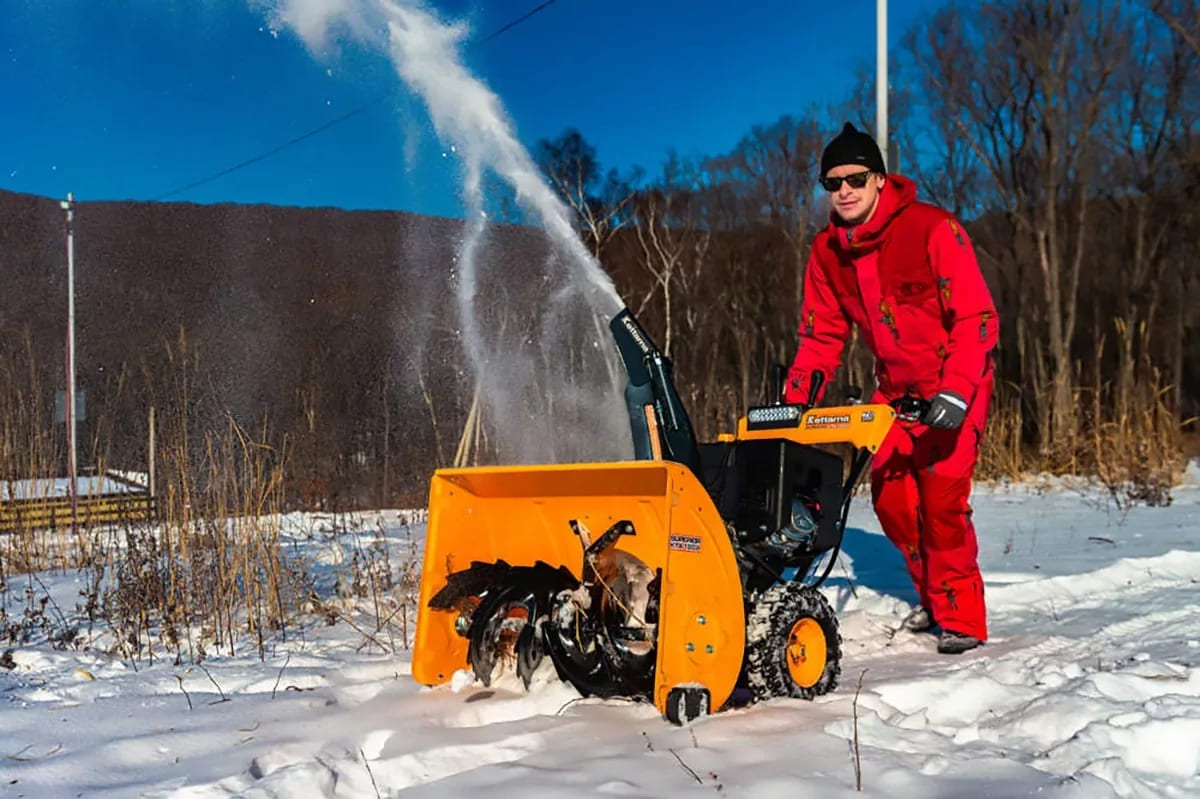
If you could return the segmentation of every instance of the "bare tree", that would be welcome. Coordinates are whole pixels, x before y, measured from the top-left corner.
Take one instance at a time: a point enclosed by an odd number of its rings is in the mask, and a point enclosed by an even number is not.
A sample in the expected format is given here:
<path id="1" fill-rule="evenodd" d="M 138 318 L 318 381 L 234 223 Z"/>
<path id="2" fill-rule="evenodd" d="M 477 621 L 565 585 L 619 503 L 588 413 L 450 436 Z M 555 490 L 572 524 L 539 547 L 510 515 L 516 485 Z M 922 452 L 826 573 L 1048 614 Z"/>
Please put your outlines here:
<path id="1" fill-rule="evenodd" d="M 655 293 L 662 297 L 664 351 L 670 354 L 677 324 L 675 298 L 677 290 L 683 290 L 685 297 L 683 312 L 686 329 L 692 331 L 698 328 L 703 309 L 693 302 L 687 302 L 688 294 L 693 294 L 702 276 L 712 229 L 700 224 L 697 200 L 698 173 L 694 166 L 684 163 L 676 154 L 671 153 L 660 177 L 653 185 L 638 193 L 635 203 L 635 232 L 642 256 L 641 264 L 652 279 L 652 291 L 643 296 L 638 309 L 643 308 Z"/>
<path id="2" fill-rule="evenodd" d="M 730 154 L 710 159 L 704 166 L 714 179 L 728 184 L 734 192 L 742 197 L 760 225 L 772 227 L 782 233 L 792 250 L 796 284 L 795 308 L 799 308 L 803 275 L 813 234 L 823 219 L 816 189 L 821 154 L 825 137 L 815 115 L 802 120 L 787 115 L 768 126 L 755 126 Z"/>
<path id="3" fill-rule="evenodd" d="M 1115 65 L 1124 59 L 1127 45 L 1121 40 L 1123 8 L 1119 2 L 1072 0 L 1025 0 L 1015 3 L 981 2 L 966 12 L 954 8 L 937 14 L 913 56 L 934 115 L 943 118 L 970 149 L 979 169 L 989 177 L 990 198 L 984 208 L 1005 213 L 1015 234 L 1029 242 L 1039 289 L 1026 297 L 1039 311 L 1038 318 L 1018 322 L 1035 328 L 1033 386 L 1043 452 L 1066 440 L 1074 420 L 1072 347 L 1075 339 L 1081 269 L 1085 261 L 1090 195 L 1096 176 L 1098 122 L 1109 98 Z"/>
<path id="4" fill-rule="evenodd" d="M 535 149 L 535 159 L 557 193 L 575 213 L 593 255 L 599 260 L 615 233 L 630 221 L 631 206 L 642 171 L 635 166 L 624 177 L 614 168 L 603 174 L 594 149 L 576 129 L 568 129 L 556 139 L 540 141 Z"/>
<path id="5" fill-rule="evenodd" d="M 1097 239 L 1103 246 L 1096 260 L 1113 268 L 1099 271 L 1116 277 L 1092 293 L 1111 297 L 1117 323 L 1117 417 L 1128 413 L 1134 382 L 1150 376 L 1134 374 L 1140 361 L 1150 366 L 1155 343 L 1153 339 L 1166 290 L 1177 282 L 1169 272 L 1180 264 L 1169 247 L 1173 231 L 1177 231 L 1187 203 L 1179 202 L 1179 186 L 1186 167 L 1187 150 L 1181 147 L 1195 118 L 1195 107 L 1189 107 L 1189 87 L 1196 79 L 1199 53 L 1191 49 L 1176 27 L 1130 18 L 1125 23 L 1129 51 L 1115 68 L 1112 97 L 1100 121 L 1100 143 L 1103 149 L 1102 176 L 1097 191 L 1106 204 L 1101 211 L 1110 223 L 1097 226 Z M 1098 336 L 1104 319 L 1093 320 Z"/>
<path id="6" fill-rule="evenodd" d="M 1200 0 L 1150 0 L 1150 9 L 1167 24 L 1194 53 L 1200 56 Z"/>

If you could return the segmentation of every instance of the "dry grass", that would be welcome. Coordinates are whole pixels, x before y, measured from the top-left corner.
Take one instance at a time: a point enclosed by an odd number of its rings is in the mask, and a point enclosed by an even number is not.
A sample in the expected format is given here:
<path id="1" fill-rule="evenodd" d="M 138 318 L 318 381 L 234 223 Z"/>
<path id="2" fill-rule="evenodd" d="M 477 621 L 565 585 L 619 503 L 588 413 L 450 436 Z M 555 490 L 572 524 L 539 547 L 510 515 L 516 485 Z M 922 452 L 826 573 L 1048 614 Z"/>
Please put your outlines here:
<path id="1" fill-rule="evenodd" d="M 1200 431 L 1196 430 L 1181 433 L 1181 448 L 1183 457 L 1188 460 L 1198 458 L 1200 458 Z"/>
<path id="2" fill-rule="evenodd" d="M 1073 393 L 1072 422 L 1066 439 L 1038 446 L 1030 442 L 1029 419 L 1024 416 L 1020 392 L 1016 386 L 1001 386 L 997 391 L 982 447 L 977 476 L 983 479 L 1018 479 L 1031 474 L 1075 475 L 1096 477 L 1122 508 L 1138 501 L 1155 506 L 1171 502 L 1171 488 L 1178 483 L 1189 457 L 1188 438 L 1183 431 L 1196 420 L 1181 420 L 1170 404 L 1175 388 L 1163 384 L 1158 371 L 1143 363 L 1138 380 L 1129 369 L 1121 379 L 1077 387 Z"/>
<path id="3" fill-rule="evenodd" d="M 394 551 L 382 525 L 366 530 L 360 518 L 343 514 L 319 534 L 341 551 L 335 559 L 334 584 L 321 596 L 309 546 L 316 531 L 283 530 L 289 452 L 268 442 L 288 439 L 262 424 L 252 431 L 223 411 L 220 398 L 203 389 L 201 361 L 183 334 L 165 347 L 172 385 L 147 387 L 156 408 L 156 516 L 104 525 L 64 524 L 0 532 L 0 648 L 40 639 L 62 647 L 100 647 L 132 662 L 161 659 L 200 664 L 211 652 L 253 649 L 264 658 L 271 644 L 320 619 L 343 621 L 362 633 L 364 642 L 390 650 L 411 645 L 419 581 L 419 539 L 404 534 L 412 520 L 402 519 L 402 540 Z M 10 483 L 61 474 L 62 442 L 55 439 L 52 421 L 39 415 L 44 380 L 27 355 L 5 348 L 0 356 L 0 479 Z M 80 586 L 72 606 L 59 608 L 39 576 L 47 572 L 74 573 Z M 94 439 L 82 448 L 102 475 L 111 423 L 102 408 Z"/>
<path id="4" fill-rule="evenodd" d="M 419 590 L 421 560 L 418 539 L 412 532 L 412 525 L 423 520 L 424 511 L 402 513 L 397 521 L 400 529 L 389 536 L 381 518 L 376 518 L 374 527 L 369 526 L 360 514 L 336 514 L 320 522 L 310 533 L 310 537 L 319 537 L 326 542 L 325 557 L 334 563 L 333 584 L 323 597 L 314 590 L 308 597 L 308 609 L 331 624 L 343 620 L 363 637 L 359 649 L 374 647 L 386 653 L 411 648 L 415 631 L 414 626 Z M 391 552 L 393 546 L 398 546 L 396 565 Z"/>
<path id="5" fill-rule="evenodd" d="M 1024 421 L 1019 394 L 1014 390 L 1001 386 L 992 402 L 986 433 L 982 440 L 977 475 L 985 480 L 1002 477 L 1014 479 L 1028 471 L 1029 449 L 1024 445 L 1023 431 Z"/>
<path id="6" fill-rule="evenodd" d="M 266 429 L 255 436 L 228 416 L 214 429 L 199 426 L 213 404 L 192 394 L 198 365 L 183 336 L 170 350 L 177 382 L 163 397 L 162 427 L 156 454 L 159 465 L 157 517 L 100 526 L 85 524 L 22 529 L 0 534 L 0 593 L 6 601 L 0 607 L 0 636 L 14 644 L 41 634 L 64 646 L 90 643 L 88 628 L 100 624 L 112 635 L 107 647 L 130 660 L 167 656 L 177 661 L 200 662 L 212 648 L 232 649 L 250 640 L 262 655 L 269 637 L 283 634 L 309 594 L 307 567 L 300 559 L 288 557 L 279 539 L 286 454 L 266 445 Z M 37 369 L 30 365 L 26 382 L 8 380 L 0 391 L 0 432 L 6 445 L 0 452 L 0 473 L 7 482 L 58 475 L 61 449 L 45 429 L 54 427 L 26 409 L 41 406 Z M 77 571 L 83 584 L 75 607 L 56 614 L 49 592 L 36 584 L 36 572 Z M 25 610 L 17 619 L 5 609 L 17 593 L 23 594 Z M 102 441 L 93 441 L 90 450 L 94 458 L 105 451 Z M 102 418 L 93 429 L 107 428 Z"/>

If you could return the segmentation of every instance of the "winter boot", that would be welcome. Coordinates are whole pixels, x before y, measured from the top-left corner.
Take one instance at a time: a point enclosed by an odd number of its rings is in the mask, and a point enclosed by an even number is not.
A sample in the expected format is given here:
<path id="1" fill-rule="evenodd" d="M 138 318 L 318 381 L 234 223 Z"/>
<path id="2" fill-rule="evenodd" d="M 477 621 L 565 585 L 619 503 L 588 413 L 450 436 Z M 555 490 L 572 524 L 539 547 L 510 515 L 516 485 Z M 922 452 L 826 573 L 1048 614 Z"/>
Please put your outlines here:
<path id="1" fill-rule="evenodd" d="M 923 632 L 929 630 L 933 625 L 933 618 L 929 609 L 923 606 L 918 606 L 908 614 L 901 623 L 901 627 L 906 630 L 912 632 Z"/>
<path id="2" fill-rule="evenodd" d="M 938 641 L 938 652 L 944 654 L 960 654 L 978 646 L 982 643 L 978 638 L 950 630 L 943 630 Z"/>

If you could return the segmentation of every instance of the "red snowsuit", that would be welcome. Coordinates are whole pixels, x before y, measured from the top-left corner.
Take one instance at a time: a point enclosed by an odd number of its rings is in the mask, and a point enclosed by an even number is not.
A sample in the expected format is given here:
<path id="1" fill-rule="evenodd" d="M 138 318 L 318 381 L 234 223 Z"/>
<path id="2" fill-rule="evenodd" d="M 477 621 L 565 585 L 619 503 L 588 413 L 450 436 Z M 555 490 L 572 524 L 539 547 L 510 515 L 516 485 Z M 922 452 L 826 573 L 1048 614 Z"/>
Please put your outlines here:
<path id="1" fill-rule="evenodd" d="M 969 402 L 965 423 L 957 430 L 932 429 L 918 422 L 897 422 L 874 457 L 871 476 L 874 505 L 886 536 L 901 550 L 921 600 L 942 628 L 987 639 L 983 583 L 977 563 L 978 548 L 968 499 L 993 385 L 991 352 L 998 339 L 998 316 L 965 231 L 947 211 L 916 201 L 915 183 L 898 175 L 889 175 L 871 219 L 856 228 L 845 227 L 836 217 L 815 239 L 806 272 L 797 355 L 789 373 L 785 399 L 795 403 L 807 401 L 811 374 L 818 369 L 831 378 L 840 363 L 843 346 L 854 322 L 874 356 L 878 388 L 872 401 L 885 403 L 908 394 L 929 399 L 942 390 L 952 391 Z"/>

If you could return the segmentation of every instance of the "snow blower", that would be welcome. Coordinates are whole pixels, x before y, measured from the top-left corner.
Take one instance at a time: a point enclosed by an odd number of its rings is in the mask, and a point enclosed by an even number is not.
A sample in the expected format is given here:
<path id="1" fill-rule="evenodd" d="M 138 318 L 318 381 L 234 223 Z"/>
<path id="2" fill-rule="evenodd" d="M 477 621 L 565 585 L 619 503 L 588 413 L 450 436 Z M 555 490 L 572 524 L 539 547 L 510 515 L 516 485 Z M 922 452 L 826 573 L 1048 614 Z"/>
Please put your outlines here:
<path id="1" fill-rule="evenodd" d="M 822 377 L 815 377 L 808 405 L 783 405 L 778 385 L 775 404 L 751 408 L 732 433 L 700 446 L 672 380 L 672 365 L 626 309 L 609 324 L 628 376 L 626 391 L 636 461 L 440 469 L 432 480 L 413 662 L 413 678 L 425 685 L 442 684 L 468 665 L 486 686 L 502 663 L 510 664 L 527 687 L 534 671 L 547 656 L 560 676 L 587 696 L 649 699 L 672 722 L 680 725 L 724 706 L 740 684 L 754 701 L 779 696 L 811 698 L 834 689 L 840 670 L 840 637 L 835 613 L 817 588 L 829 574 L 839 549 L 854 487 L 897 415 L 888 405 L 859 404 L 813 409 Z M 815 446 L 850 443 L 855 453 L 847 466 L 842 456 Z"/>

